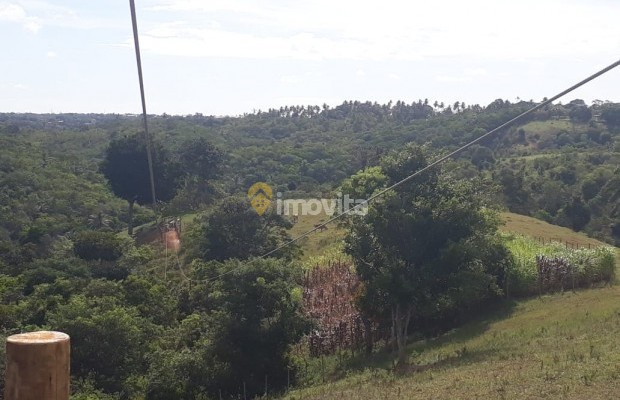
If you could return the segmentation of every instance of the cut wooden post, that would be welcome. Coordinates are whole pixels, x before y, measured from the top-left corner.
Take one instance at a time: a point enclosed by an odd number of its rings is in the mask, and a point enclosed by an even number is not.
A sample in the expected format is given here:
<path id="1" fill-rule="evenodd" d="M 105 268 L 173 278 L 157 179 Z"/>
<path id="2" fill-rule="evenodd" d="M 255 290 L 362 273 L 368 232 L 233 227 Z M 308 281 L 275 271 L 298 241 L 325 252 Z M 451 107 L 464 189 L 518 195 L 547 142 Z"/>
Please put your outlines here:
<path id="1" fill-rule="evenodd" d="M 65 333 L 49 331 L 34 332 L 14 335 L 7 338 L 6 347 L 6 376 L 4 399 L 9 400 L 68 400 L 70 395 L 70 337 Z"/>

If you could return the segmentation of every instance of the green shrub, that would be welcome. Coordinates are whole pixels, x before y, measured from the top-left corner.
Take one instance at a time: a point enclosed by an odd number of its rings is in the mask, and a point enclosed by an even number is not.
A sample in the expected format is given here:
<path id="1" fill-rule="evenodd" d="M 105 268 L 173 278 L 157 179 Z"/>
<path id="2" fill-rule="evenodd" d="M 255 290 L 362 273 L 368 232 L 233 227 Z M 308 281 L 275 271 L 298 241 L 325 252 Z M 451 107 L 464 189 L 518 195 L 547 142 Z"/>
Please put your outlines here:
<path id="1" fill-rule="evenodd" d="M 97 260 L 114 261 L 121 257 L 123 253 L 123 240 L 116 236 L 116 234 L 110 232 L 92 231 L 80 232 L 75 240 L 74 245 L 74 252 L 76 256 L 88 261 Z"/>

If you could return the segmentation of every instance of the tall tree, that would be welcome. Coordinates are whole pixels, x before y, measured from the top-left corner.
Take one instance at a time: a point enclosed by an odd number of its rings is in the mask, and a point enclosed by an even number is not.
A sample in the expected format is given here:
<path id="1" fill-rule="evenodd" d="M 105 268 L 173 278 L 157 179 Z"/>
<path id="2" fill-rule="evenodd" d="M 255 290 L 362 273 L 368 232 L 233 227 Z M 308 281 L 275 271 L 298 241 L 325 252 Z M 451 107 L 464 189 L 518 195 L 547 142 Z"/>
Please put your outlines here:
<path id="1" fill-rule="evenodd" d="M 585 123 L 589 122 L 592 118 L 592 113 L 591 109 L 584 105 L 574 105 L 569 112 L 569 117 L 571 121 L 581 123 Z"/>
<path id="2" fill-rule="evenodd" d="M 188 141 L 183 144 L 179 153 L 180 159 L 179 161 L 183 171 L 186 175 L 190 175 L 205 180 L 215 179 L 220 174 L 224 155 L 220 150 L 205 138 L 200 138 Z"/>
<path id="3" fill-rule="evenodd" d="M 409 326 L 413 317 L 423 315 L 445 299 L 455 304 L 479 301 L 496 293 L 506 252 L 491 238 L 497 226 L 483 206 L 483 200 L 472 184 L 429 172 L 396 188 L 387 195 L 370 206 L 367 215 L 352 223 L 346 241 L 346 250 L 353 258 L 357 272 L 363 285 L 358 302 L 363 312 L 390 316 L 401 363 L 406 361 L 405 347 Z M 420 147 L 409 147 L 404 151 L 383 161 L 381 168 L 389 186 L 428 164 L 425 153 Z"/>
<path id="4" fill-rule="evenodd" d="M 224 158 L 224 153 L 205 138 L 191 139 L 182 145 L 179 152 L 179 164 L 182 170 L 184 177 L 184 185 L 181 192 L 185 195 L 189 207 L 195 209 L 212 202 L 218 191 L 212 182 L 221 175 Z"/>
<path id="5" fill-rule="evenodd" d="M 114 193 L 128 202 L 129 208 L 129 215 L 128 234 L 133 235 L 133 210 L 135 203 L 142 204 L 150 203 L 151 195 L 146 145 L 143 139 L 137 136 L 128 136 L 112 141 L 108 146 L 101 167 L 101 171 L 108 180 Z M 162 201 L 168 201 L 174 196 L 178 187 L 179 177 L 179 168 L 177 164 L 172 162 L 168 153 L 158 142 L 153 145 L 153 170 L 154 174 L 157 200 Z"/>
<path id="6" fill-rule="evenodd" d="M 620 128 L 620 105 L 616 104 L 606 104 L 602 107 L 601 116 L 602 120 L 607 124 L 608 129 L 613 130 Z"/>

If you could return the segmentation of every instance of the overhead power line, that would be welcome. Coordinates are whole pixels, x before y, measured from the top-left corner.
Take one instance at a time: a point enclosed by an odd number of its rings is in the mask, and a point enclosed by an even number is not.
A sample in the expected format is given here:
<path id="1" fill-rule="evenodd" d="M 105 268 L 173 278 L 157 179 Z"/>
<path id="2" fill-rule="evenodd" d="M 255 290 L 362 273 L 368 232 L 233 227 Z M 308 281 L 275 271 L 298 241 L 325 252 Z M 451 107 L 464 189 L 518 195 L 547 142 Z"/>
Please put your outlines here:
<path id="1" fill-rule="evenodd" d="M 488 132 L 433 162 L 403 179 L 384 189 L 362 202 L 331 218 L 325 222 L 316 226 L 312 229 L 286 242 L 264 254 L 259 258 L 265 258 L 274 253 L 288 246 L 293 244 L 315 232 L 322 229 L 327 225 L 356 210 L 367 205 L 375 199 L 384 195 L 389 191 L 405 183 L 464 151 L 473 145 L 498 132 L 514 124 L 530 114 L 560 98 L 591 81 L 597 78 L 620 65 L 620 59 L 610 65 L 589 76 L 565 90 L 531 108 Z"/>
<path id="2" fill-rule="evenodd" d="M 342 213 L 331 218 L 323 223 L 317 225 L 312 229 L 280 245 L 259 257 L 260 258 L 265 258 L 280 250 L 289 246 L 323 228 L 327 225 L 360 208 L 368 204 L 372 201 L 384 195 L 391 190 L 432 169 L 449 159 L 461 153 L 473 145 L 521 120 L 528 115 L 534 112 L 571 92 L 606 73 L 620 65 L 620 60 L 611 64 L 561 92 L 531 108 L 493 129 L 433 162 L 403 179 L 384 189 L 362 202 L 346 210 Z M 234 272 L 242 267 L 237 267 L 211 278 L 201 281 L 214 281 L 221 277 Z M 179 269 L 181 267 L 179 261 Z"/>
<path id="3" fill-rule="evenodd" d="M 552 97 L 545 100 L 522 113 L 451 152 L 439 158 L 421 169 L 416 171 L 405 178 L 384 189 L 362 202 L 346 210 L 342 213 L 333 217 L 322 223 L 317 225 L 312 229 L 278 246 L 258 258 L 265 258 L 280 250 L 289 246 L 323 228 L 327 225 L 345 216 L 358 209 L 367 205 L 372 201 L 384 195 L 391 190 L 436 167 L 447 160 L 461 153 L 475 144 L 495 134 L 521 120 L 525 117 L 595 79 L 615 68 L 620 65 L 620 59 L 566 89 Z M 234 272 L 242 267 L 237 267 L 211 278 L 199 280 L 206 282 L 217 280 L 221 277 Z M 177 256 L 177 261 L 179 269 L 186 280 L 191 281 L 183 272 L 180 262 Z"/>
<path id="4" fill-rule="evenodd" d="M 143 121 L 147 153 L 147 158 L 150 182 L 151 193 L 153 206 L 155 208 L 157 207 L 157 203 L 155 187 L 155 182 L 153 169 L 152 148 L 152 141 L 148 131 L 147 116 L 145 94 L 140 50 L 138 34 L 137 20 L 134 0 L 129 0 L 131 13 L 134 43 L 139 80 L 142 107 Z"/>

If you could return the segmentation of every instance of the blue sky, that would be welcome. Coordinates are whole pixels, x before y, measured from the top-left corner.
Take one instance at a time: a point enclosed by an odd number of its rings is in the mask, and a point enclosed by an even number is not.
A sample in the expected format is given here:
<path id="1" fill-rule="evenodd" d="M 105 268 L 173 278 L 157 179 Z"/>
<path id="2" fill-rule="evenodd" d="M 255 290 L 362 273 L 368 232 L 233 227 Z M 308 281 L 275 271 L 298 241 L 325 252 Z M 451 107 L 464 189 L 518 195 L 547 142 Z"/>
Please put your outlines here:
<path id="1" fill-rule="evenodd" d="M 136 0 L 149 113 L 230 115 L 293 104 L 338 104 L 347 99 L 378 101 L 424 99 L 485 105 L 497 98 L 542 100 L 620 58 L 620 2 L 611 0 L 565 1 L 548 0 L 508 2 L 480 0 L 461 1 L 339 0 L 253 1 L 243 0 Z M 0 112 L 104 112 L 139 113 L 140 105 L 128 1 L 0 0 L 0 35 L 3 51 L 0 63 Z M 620 68 L 572 94 L 565 101 L 576 98 L 620 101 Z"/>

